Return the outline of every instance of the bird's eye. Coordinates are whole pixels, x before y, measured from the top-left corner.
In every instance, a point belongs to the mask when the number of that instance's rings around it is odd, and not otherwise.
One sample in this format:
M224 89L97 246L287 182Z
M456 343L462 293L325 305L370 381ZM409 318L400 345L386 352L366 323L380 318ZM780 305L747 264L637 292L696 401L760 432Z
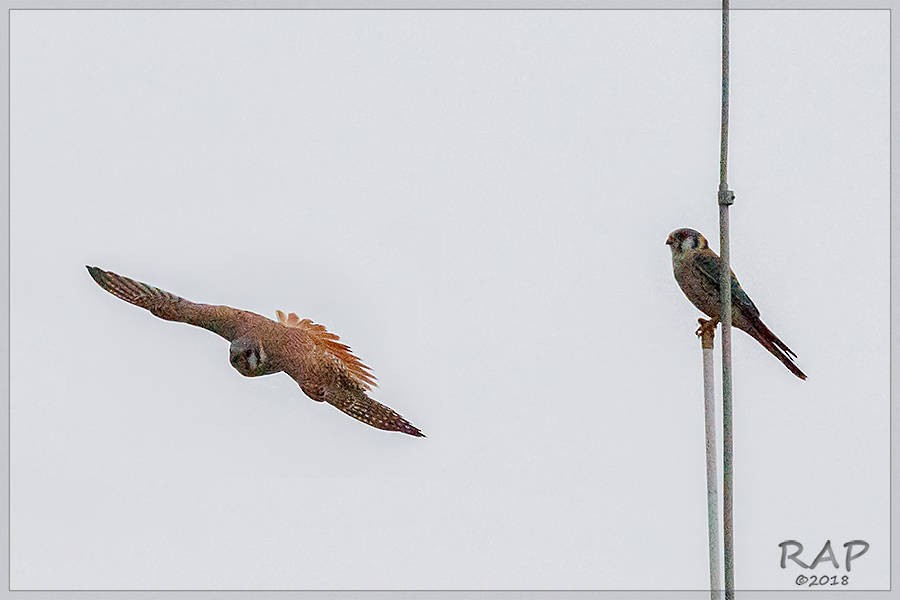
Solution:
M254 353L253 349L248 349L244 354L245 357L249 358Z

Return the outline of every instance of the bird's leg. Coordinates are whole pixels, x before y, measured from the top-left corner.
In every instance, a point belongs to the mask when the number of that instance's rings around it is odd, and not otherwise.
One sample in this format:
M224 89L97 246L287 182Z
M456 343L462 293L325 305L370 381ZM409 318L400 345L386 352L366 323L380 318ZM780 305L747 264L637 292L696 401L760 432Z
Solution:
M714 318L710 319L698 318L698 322L700 325L696 331L695 330L695 334L699 337L703 336L707 331L714 330L718 324L719 320Z

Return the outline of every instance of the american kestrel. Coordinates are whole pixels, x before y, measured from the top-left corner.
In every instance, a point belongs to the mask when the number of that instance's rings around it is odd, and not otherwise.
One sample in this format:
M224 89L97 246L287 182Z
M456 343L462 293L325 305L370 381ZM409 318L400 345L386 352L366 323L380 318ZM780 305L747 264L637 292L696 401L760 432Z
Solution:
M276 311L278 322L254 313L226 306L195 303L160 289L96 267L86 266L90 275L102 288L119 298L147 310L162 319L187 323L207 329L230 341L230 363L242 375L252 377L277 373L283 371L296 381L307 396L316 401L325 401L354 418L375 428L425 437L423 433L393 410L370 398L366 393L376 385L372 371L352 354L349 347L338 341L339 337L308 319L301 319L295 314Z
M692 229L682 228L670 233L665 243L670 247L675 278L684 293L693 304L713 320L703 326L715 327L720 319L720 290L719 285L720 257L708 247L708 243L702 234ZM806 376L792 361L797 356L761 321L759 311L731 271L732 319L733 326L746 332L783 363L794 374L803 380Z

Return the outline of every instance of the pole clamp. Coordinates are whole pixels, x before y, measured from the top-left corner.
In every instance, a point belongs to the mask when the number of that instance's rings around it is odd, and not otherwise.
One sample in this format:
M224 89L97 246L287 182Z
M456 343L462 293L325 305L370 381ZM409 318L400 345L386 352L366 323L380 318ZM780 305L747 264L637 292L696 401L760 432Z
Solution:
M729 206L733 204L735 196L734 191L726 189L727 190L719 190L718 195L718 204L720 205Z

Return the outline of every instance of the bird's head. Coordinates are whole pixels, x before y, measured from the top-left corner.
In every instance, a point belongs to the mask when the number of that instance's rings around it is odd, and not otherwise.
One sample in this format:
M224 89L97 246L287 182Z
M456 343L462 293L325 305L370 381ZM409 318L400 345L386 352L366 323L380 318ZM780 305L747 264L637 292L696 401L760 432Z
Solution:
M251 377L264 374L267 359L266 354L262 346L259 342L248 337L236 338L231 344L230 349L230 362L233 367L244 376Z
M698 250L708 248L708 243L705 237L697 231L689 228L681 228L670 233L666 241L666 245L670 246L673 256L682 254L692 250Z

